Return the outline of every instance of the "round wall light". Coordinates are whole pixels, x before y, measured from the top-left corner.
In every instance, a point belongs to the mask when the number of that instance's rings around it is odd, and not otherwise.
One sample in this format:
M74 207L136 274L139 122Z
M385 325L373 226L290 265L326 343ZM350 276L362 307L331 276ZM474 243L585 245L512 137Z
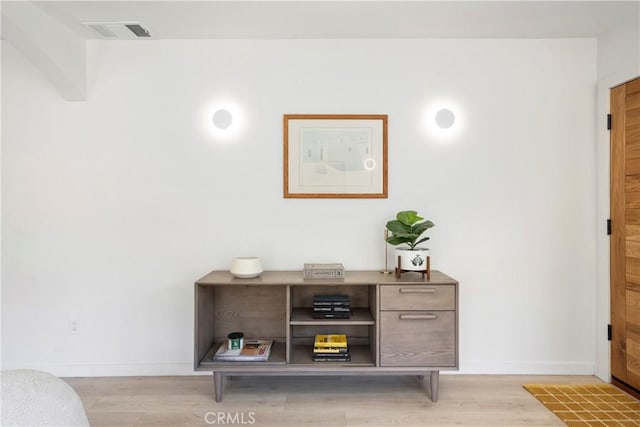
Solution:
M241 104L231 99L214 99L207 105L203 106L202 113L200 117L204 132L219 142L232 142L237 140L245 132L245 114Z
M446 98L430 100L421 113L420 122L427 136L435 141L447 142L455 140L463 133L466 126L466 118L464 109L457 101Z
M446 108L442 108L436 112L435 117L435 122L437 126L441 129L449 129L454 125L455 121L455 114L450 109Z
M230 111L226 109L219 109L213 114L212 119L214 125L217 129L224 130L230 127L233 122L233 117Z

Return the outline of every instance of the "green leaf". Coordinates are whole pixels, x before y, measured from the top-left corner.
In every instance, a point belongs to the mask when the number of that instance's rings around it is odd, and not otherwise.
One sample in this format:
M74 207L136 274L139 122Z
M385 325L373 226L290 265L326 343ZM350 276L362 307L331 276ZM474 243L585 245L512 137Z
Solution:
M411 231L419 236L420 235L430 228L434 226L434 223L429 220L428 220L421 223L414 225Z
M387 221L386 228L394 234L399 233L410 233L411 231L411 227L404 224L397 220L393 220L388 222Z
M397 220L406 225L411 226L416 223L424 219L424 218L418 216L417 211L401 211L396 215Z
M395 237L406 238L404 239L414 240L419 237L419 235L414 233L406 233L402 232L404 233L395 233L393 234Z
M430 239L430 237L425 237L415 242L414 245L415 246L426 241Z

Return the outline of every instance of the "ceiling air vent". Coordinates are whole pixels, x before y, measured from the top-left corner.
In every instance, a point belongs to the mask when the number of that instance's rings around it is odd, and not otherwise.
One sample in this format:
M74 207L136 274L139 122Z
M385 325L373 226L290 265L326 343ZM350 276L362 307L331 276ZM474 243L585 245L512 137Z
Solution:
M149 31L142 27L141 25L137 24L126 24L125 26L138 37L150 37L150 35Z
M147 38L151 37L149 31L136 22L83 22L84 25L92 29L106 39L126 39Z

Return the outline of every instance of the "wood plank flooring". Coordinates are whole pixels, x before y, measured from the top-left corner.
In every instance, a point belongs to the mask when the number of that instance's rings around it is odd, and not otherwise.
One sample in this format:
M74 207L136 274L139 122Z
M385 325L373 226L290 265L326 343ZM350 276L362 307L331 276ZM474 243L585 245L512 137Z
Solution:
M213 398L213 381L211 376L155 377L65 378L67 382L77 391L83 402L92 427L136 427L147 426L170 427L220 425L289 426L456 426L518 427L523 426L561 426L565 425L521 386L526 383L569 384L603 383L593 376L505 376L483 375L444 375L440 376L439 402L432 403L425 390L429 386L415 377L390 376L338 377L236 377L225 382L223 401L217 404Z

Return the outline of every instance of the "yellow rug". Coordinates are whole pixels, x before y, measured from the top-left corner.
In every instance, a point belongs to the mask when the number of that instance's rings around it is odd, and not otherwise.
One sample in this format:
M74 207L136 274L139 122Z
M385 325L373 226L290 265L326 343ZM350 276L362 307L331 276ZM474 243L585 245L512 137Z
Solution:
M640 401L609 384L569 385L554 385L526 384L522 386L527 390L570 427L590 427L594 426L603 427L617 427L621 426L628 427L640 427Z

